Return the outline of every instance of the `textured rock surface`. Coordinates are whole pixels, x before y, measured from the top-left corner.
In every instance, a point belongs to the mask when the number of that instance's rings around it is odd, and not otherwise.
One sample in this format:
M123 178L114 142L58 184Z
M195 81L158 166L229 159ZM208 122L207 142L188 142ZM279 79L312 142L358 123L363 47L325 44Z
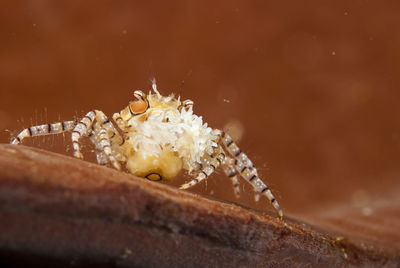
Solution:
M320 229L287 217L280 222L275 215L256 212L236 205L212 200L162 184L151 182L108 168L38 149L22 146L0 145L0 234L1 262L19 264L31 263L67 266L84 266L89 264L121 266L178 267L264 267L268 264L291 265L303 265L310 264L326 266L359 265L384 265L395 266L400 260L399 250L389 251L377 243L354 242L351 233L344 240L339 233ZM334 218L329 223L336 223Z

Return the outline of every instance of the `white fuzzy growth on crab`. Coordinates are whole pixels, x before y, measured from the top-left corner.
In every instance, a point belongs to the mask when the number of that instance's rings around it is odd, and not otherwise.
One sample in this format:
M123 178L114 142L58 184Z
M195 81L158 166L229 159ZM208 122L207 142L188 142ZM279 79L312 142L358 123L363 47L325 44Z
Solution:
M218 137L210 127L203 123L202 117L193 114L192 107L187 109L177 110L168 110L153 108L145 121L131 120L132 127L135 131L129 134L132 142L133 150L140 153L144 157L150 157L151 158L159 156L165 151L170 151L175 152L178 157L183 161L183 168L190 172L198 166L204 156L211 155L217 145L216 141Z

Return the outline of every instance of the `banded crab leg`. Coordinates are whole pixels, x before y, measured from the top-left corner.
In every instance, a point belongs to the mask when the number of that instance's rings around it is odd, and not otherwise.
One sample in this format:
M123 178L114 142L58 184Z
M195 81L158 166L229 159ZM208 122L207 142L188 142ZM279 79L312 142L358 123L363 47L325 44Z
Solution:
M91 131L89 132L88 136L92 142L95 146L96 157L98 164L102 165L106 165L110 161L116 170L120 170L120 166L118 162L115 158L113 153L111 149L111 144L113 135L112 133L110 137L110 132L103 126L100 128L96 121L92 127Z
M83 136L88 136L91 130L94 123L94 119L102 128L104 126L116 133L116 131L110 121L107 117L102 111L96 110L92 110L87 113L76 125L72 132L71 136L74 152L74 156L79 159L83 159L83 156L80 150L79 139Z
M203 167L197 177L191 181L182 185L181 185L179 189L187 189L199 183L210 176L215 170L223 162L225 158L225 154L221 151L222 152L218 152L216 156L212 158L211 159L208 164Z
M83 159L83 155L80 151L79 139L83 136L87 136L89 129L91 129L93 125L94 120L96 116L96 111L95 110L88 112L77 124L73 130L71 136L74 151L73 156L79 159Z
M252 185L256 193L256 202L258 198L257 194L265 195L271 203L281 219L283 218L283 212L268 186L259 178L257 171L250 159L241 150L228 134L222 131L221 132L221 140L224 145L229 153L235 158L235 168L238 173L247 181Z
M124 118L122 118L120 113L114 113L112 117L115 122L116 122L118 126L122 131L127 132L126 127L127 129L125 121L122 119Z
M240 193L239 182L236 169L235 168L233 159L229 157L226 157L226 160L223 166L222 167L225 174L231 179L233 188L234 188L234 193L237 199L238 197L239 199Z
M97 162L98 164L103 166L107 165L108 161L107 157L104 151L100 148L97 136L94 132L94 127L93 129L88 135L90 139L95 146L95 150Z
M25 129L18 134L17 137L12 140L11 144L19 144L24 138L28 137L32 137L46 135L59 134L67 131L71 131L76 125L76 121L62 121L64 122L60 122L49 124L44 124L30 127Z
M115 168L120 169L116 167L116 165L115 160L119 162L125 162L126 160L127 159L118 152L119 145L120 147L125 141L125 140L106 116L103 113L103 122L105 119L105 122L101 125L100 130L97 136L101 136L98 142L101 148L100 149L104 151L106 151L105 152ZM112 151L112 157L107 153L108 149L102 145L103 141L101 140L105 138L109 140L109 144ZM114 158L114 160L111 159ZM118 162L117 165L118 167Z
M99 148L98 143L97 135L95 134L98 130L95 129L95 125L92 125L91 129L88 134L88 136L90 140L95 146L95 150L97 162L99 165L103 165L103 166L107 165L108 161L105 154L104 155L104 151L103 151Z
M118 162L115 158L113 154L111 149L110 138L108 135L106 128L102 127L101 127L98 134L98 145L102 151L103 151L114 167L115 169L120 170L120 166Z

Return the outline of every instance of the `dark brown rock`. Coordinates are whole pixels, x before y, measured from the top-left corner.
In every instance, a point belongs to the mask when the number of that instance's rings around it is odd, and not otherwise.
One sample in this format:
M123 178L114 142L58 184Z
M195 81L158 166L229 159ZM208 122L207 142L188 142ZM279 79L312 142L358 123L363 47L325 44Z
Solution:
M22 146L0 145L0 245L3 263L11 262L23 265L27 263L84 266L88 264L103 266L172 267L247 267L320 265L325 266L380 265L395 266L400 260L399 254L383 250L373 244L361 246L352 242L352 237L340 238L340 234L321 230L287 217L281 222L275 215L263 214L231 204L213 200L165 185L148 181L105 167L38 149Z

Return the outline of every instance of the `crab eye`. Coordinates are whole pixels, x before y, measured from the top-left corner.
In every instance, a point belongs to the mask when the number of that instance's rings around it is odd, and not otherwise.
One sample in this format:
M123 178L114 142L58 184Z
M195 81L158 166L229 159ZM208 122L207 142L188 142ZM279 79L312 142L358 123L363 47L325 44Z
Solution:
M183 107L187 108L191 106L193 106L194 102L191 100L184 100L182 104L183 106Z
M147 100L146 96L142 91L138 90L134 92L134 95L138 100L129 103L129 110L132 115L137 115L146 112L149 107L149 104Z
M136 101L129 103L129 108L132 115L136 115L141 114L145 112L146 112L149 107L149 105L147 101L139 100L137 101Z
M148 179L152 181L158 181L162 180L162 178L160 174L156 173L149 173L149 174L145 176Z
M190 100L184 100L181 104L178 109L179 109L180 112L182 108L188 108L193 106L194 102Z
M141 90L136 90L135 92L134 90L134 96L139 100L143 100L143 102L146 98L145 92L144 94Z

